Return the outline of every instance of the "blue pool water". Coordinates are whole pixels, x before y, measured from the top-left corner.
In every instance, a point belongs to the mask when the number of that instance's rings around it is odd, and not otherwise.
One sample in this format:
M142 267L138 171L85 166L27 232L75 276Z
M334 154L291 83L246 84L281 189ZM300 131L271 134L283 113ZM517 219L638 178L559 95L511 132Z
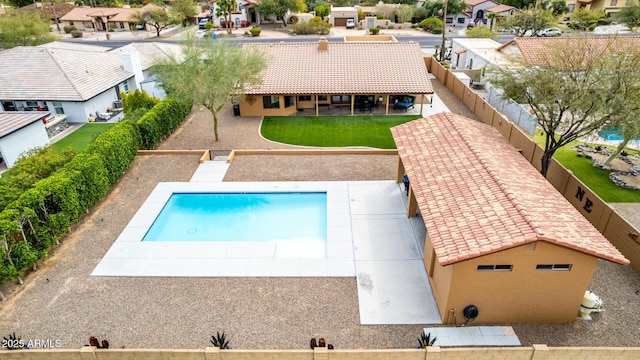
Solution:
M326 241L327 205L325 192L311 192L307 193L174 193L167 202L142 241L257 241L307 239Z
M598 133L599 136L604 139L610 141L620 141L624 140L624 136L622 132L618 128L614 126L604 126ZM629 143L629 145L640 145L640 139L632 139Z

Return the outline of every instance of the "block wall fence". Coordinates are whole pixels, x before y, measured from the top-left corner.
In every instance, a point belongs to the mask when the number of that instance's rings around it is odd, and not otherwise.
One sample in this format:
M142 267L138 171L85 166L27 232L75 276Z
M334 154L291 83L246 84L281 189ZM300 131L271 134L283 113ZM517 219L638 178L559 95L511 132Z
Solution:
M583 359L634 360L640 358L640 348L597 348L575 347L548 347L544 345L534 345L530 347L455 348L441 348L436 346L423 349L347 350L316 348L312 350L221 350L217 348L209 348L188 350L156 349L98 349L94 347L84 347L80 349L59 350L55 349L0 351L0 358L8 360L18 359L27 360L171 360L455 360L494 360L498 359L521 360L566 360Z
M568 170L554 159L549 168L546 179L607 238L624 256L628 258L635 270L640 272L640 231L626 221ZM489 104L483 97L472 90L467 86L451 72L431 57L425 57L425 63L429 71L443 84L448 88L478 117L480 121L495 128L540 172L541 166L540 160L544 150L537 144L522 130Z

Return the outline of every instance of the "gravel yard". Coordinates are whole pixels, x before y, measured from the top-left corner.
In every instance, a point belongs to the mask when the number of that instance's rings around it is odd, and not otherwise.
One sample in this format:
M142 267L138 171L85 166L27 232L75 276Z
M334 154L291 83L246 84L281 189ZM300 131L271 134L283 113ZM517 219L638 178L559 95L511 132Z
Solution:
M112 347L141 348L202 348L208 346L210 336L217 331L226 331L235 349L307 349L311 337L324 337L337 348L413 348L423 327L419 325L385 326L363 326L359 321L356 278L161 278L91 277L90 273L158 182L188 181L198 165L198 156L154 155L139 156L108 196L80 221L37 271L27 276L24 287L5 286L4 290L9 300L0 304L0 337L15 331L25 339L60 339L64 348L77 348L87 343L89 336L108 339ZM606 311L595 316L595 321L562 325L512 325L523 345L542 343L554 346L640 346L640 305L640 278L632 268L601 261L593 278L590 289L603 298ZM366 155L289 156L239 156L233 161L224 181L378 180L394 178L398 159L394 156ZM220 141L214 144L212 132L213 124L211 113L196 109L179 130L161 145L159 149L274 149L288 146L268 142L258 135L259 118L232 117L230 108L224 109L220 123ZM469 116L468 110L435 80L434 87L453 112Z

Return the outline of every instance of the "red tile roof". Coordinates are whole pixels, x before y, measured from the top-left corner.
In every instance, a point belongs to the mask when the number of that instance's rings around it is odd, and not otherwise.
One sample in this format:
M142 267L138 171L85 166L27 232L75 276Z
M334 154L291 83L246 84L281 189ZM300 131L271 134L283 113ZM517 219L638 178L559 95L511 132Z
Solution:
M441 113L391 128L399 153L404 165L440 264L447 265L537 241L545 241L569 248L620 264L629 264L628 260L605 238L523 157L506 141L496 129L476 121L450 113Z
M252 48L263 52L267 58L267 67L262 74L262 84L254 86L247 91L248 94L423 94L429 94L434 92L419 44L415 42L329 42L327 51L318 50L318 43L245 44L245 48Z
M597 37L552 37L548 38L544 37L518 37L510 41L497 49L499 51L511 45L515 44L526 62L533 65L544 65L554 61L554 55L559 54L558 49L574 47L582 52L588 52L587 55L596 56L600 56L617 51L624 51L628 49L636 49L640 48L640 36L623 36L619 37L611 36L601 36Z
M496 13L496 14L501 13L507 11L514 10L518 10L515 7L507 5L499 4L499 5L489 8L486 9L487 12Z

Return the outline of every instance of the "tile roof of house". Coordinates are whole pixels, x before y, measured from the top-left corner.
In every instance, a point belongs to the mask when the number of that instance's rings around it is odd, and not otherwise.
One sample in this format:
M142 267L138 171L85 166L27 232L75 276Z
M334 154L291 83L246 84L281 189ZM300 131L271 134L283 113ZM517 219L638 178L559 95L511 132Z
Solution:
M487 12L494 13L498 14L499 13L516 9L515 7L507 5L499 4L499 5L489 8L486 9Z
M404 165L440 264L447 265L537 241L545 241L621 264L629 264L628 260L581 215L553 186L492 127L453 113L441 113L397 126L391 129L399 154Z
M636 49L640 48L640 36L601 36L597 37L516 37L495 50L500 51L509 47L516 46L525 62L534 65L544 65L553 60L557 48L564 47L581 47L597 56L615 51L623 51L629 49Z
M468 5L472 7L488 1L492 2L496 5L498 5L495 1L491 0L465 0L464 2L468 4Z
M40 111L36 112L32 111L0 111L0 138L10 134L24 127L49 116L50 112L46 111Z
M93 17L104 16L108 17L108 21L128 22L131 15L138 12L154 9L163 9L155 4L148 4L140 8L102 8L80 7L75 8L60 18L61 21L91 21Z
M248 94L352 94L393 93L429 94L434 92L419 44L415 42L329 42L327 51L319 50L317 43L245 44L245 48L252 48L264 53L267 58L267 67L262 74L262 84L254 86L247 91Z
M121 48L108 51L102 51L101 47L91 47L87 45L77 49L68 49L63 46L58 47L52 44L41 47L18 47L0 52L0 63L6 64L0 68L0 100L20 100L85 101L134 76L133 74L124 70L121 57L121 52L139 50L142 68L146 69L152 64L154 56L161 56L171 49L175 51L179 50L179 45L171 44L141 43L133 43Z

